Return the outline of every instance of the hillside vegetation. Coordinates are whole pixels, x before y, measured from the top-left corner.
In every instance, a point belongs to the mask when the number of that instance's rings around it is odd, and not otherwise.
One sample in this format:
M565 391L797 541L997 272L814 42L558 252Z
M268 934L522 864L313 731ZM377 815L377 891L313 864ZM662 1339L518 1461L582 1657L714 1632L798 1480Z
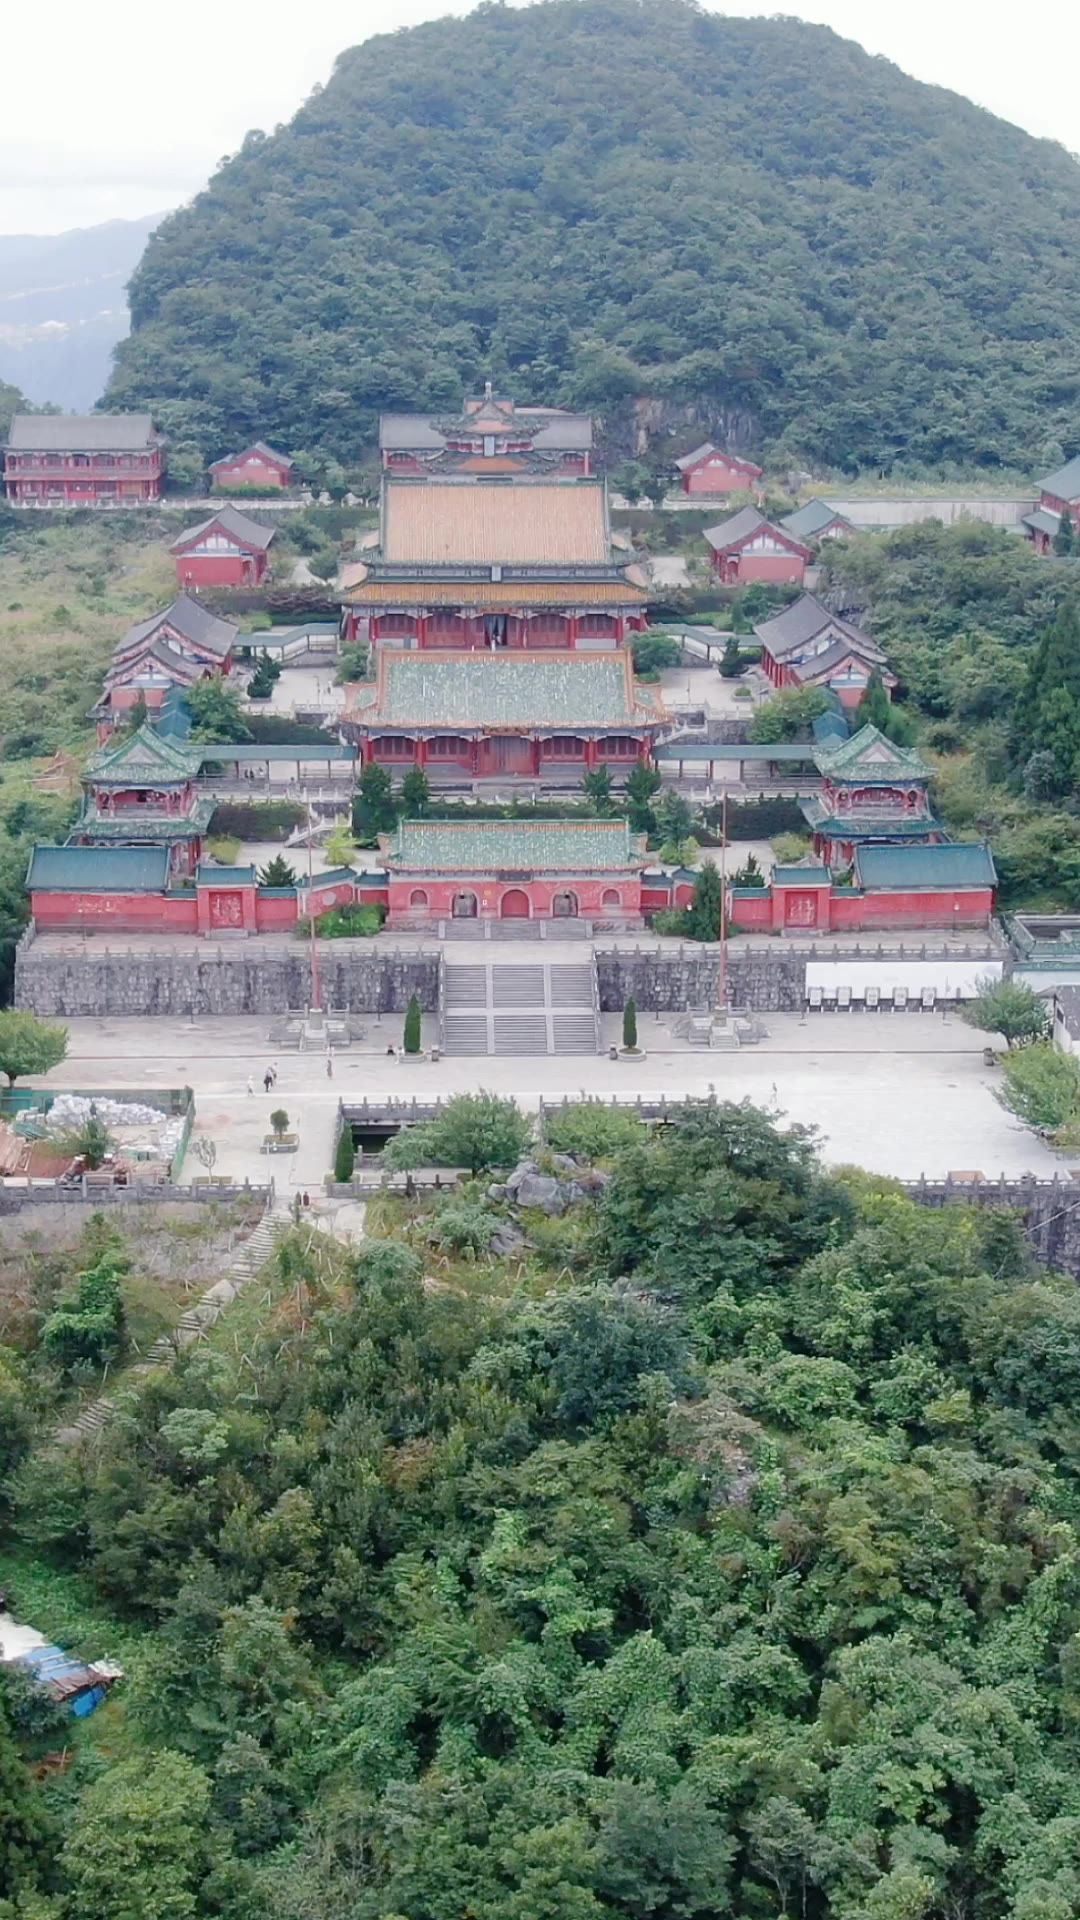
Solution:
M1071 1920L1080 1897L1077 1626L1080 1615L1076 1435L1080 1324L1076 1286L1033 1270L1018 1226L988 1210L924 1212L885 1182L824 1178L803 1135L782 1133L750 1106L695 1109L655 1140L621 1116L607 1144L610 1184L558 1221L523 1215L532 1245L500 1263L483 1251L506 1209L481 1183L388 1213L356 1256L302 1230L283 1241L261 1328L247 1319L260 1288L174 1370L152 1375L94 1449L35 1453L32 1364L10 1356L5 1405L11 1555L0 1568L43 1628L75 1635L89 1653L122 1647L129 1677L81 1735L74 1767L35 1786L20 1764L40 1750L23 1701L0 1713L0 1856L14 1920L313 1920L798 1920Z
M765 452L847 470L942 464L1037 466L1080 439L1080 168L1060 147L1037 141L948 92L920 84L827 30L790 20L729 20L675 0L553 0L523 9L495 5L367 42L341 55L326 86L272 136L253 132L190 206L167 219L150 241L131 288L132 336L121 348L109 399L125 406L152 404L177 434L213 455L258 433L293 450L316 447L353 461L370 445L380 408L451 407L486 376L517 394L614 412L631 396L651 395L691 406L695 420Z

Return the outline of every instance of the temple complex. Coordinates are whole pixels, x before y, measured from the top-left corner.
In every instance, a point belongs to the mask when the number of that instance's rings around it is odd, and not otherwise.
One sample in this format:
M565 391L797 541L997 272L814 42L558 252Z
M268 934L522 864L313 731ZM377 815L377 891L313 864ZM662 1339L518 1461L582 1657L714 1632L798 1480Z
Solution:
M814 853L830 869L842 870L851 866L858 848L870 844L913 843L934 844L948 838L929 806L928 787L931 771L915 751L898 746L869 724L837 745L815 747L813 758L823 782L819 793L801 803L801 809L814 834Z
M573 919L579 917L619 922L641 918L641 874L647 863L645 836L633 834L624 820L522 821L465 822L404 821L393 835L380 838L382 860L388 875L388 924L419 927L441 919Z
M556 408L518 407L512 399L495 396L489 382L481 399L466 399L460 415L443 417L391 413L380 418L379 443L384 472L429 477L456 475L466 479L499 475L557 478L586 476L591 472L592 424L591 416L564 412Z
M631 652L551 654L522 652L417 654L381 646L376 657L376 681L354 686L340 726L345 737L359 748L363 761L402 772L415 765L458 784L475 778L560 779L578 786L585 771L603 765L616 775L649 758L652 742L668 718L656 691L635 681Z
M460 482L384 479L379 528L359 560L345 569L341 578L345 637L426 649L614 649L647 624L648 577L627 540L611 532L606 489L601 481Z

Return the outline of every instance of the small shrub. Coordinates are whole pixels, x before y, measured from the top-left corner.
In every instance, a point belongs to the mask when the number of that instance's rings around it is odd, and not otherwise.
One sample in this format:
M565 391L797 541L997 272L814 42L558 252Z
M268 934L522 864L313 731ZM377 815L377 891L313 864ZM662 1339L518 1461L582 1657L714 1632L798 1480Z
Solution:
M375 903L334 908L315 918L315 931L318 937L328 939L361 938L373 937L380 931L385 915L385 909ZM299 935L310 937L312 929L311 917L305 917L297 922L296 930Z
M274 1133L278 1138L282 1138L289 1130L289 1117L286 1110L279 1108L270 1113L270 1125Z
M431 1244L445 1251L474 1259L488 1251L492 1235L499 1223L497 1214L476 1202L453 1201L441 1207L427 1225L426 1236Z
M634 1113L596 1102L587 1102L570 1105L545 1112L544 1132L547 1145L555 1151L588 1161L608 1158L622 1150L643 1144L647 1129Z
M219 864L230 866L235 864L241 849L241 842L234 837L222 835L208 841L208 851Z

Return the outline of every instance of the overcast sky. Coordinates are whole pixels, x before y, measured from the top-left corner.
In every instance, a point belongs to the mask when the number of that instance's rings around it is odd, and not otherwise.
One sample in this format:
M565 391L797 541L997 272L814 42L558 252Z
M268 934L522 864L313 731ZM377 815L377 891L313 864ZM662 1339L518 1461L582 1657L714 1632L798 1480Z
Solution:
M75 0L29 5L10 0L3 12L4 113L0 125L0 234L49 232L167 209L191 197L250 127L268 129L290 117L342 49L379 33L470 8L470 0L278 0L228 6L220 0L189 0L178 10L150 0L109 0L97 7ZM919 78L955 89L1007 119L1080 153L1080 13L1075 0L1047 0L1019 9L1008 0L830 0L772 8L736 2L716 10L742 16L777 10L831 26ZM647 76L643 76L642 111L647 114Z

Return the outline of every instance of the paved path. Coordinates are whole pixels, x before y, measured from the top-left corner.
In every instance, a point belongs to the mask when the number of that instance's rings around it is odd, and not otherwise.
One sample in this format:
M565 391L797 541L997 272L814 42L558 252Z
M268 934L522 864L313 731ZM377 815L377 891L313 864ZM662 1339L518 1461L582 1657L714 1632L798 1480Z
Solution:
M603 1097L747 1097L820 1129L825 1158L907 1178L969 1168L1015 1176L1028 1171L1047 1177L1066 1164L1010 1117L992 1096L1001 1074L982 1062L983 1037L952 1016L863 1014L766 1015L769 1038L756 1048L721 1054L690 1049L672 1037L670 1022L639 1014L643 1060L630 1063L589 1056L426 1060L407 1064L386 1057L386 1045L401 1042L401 1019L371 1020L364 1047L335 1056L333 1081L327 1081L322 1059L278 1053L279 1083L267 1099L260 1076L271 1058L266 1020L72 1020L68 1060L43 1083L55 1087L193 1085L200 1132L210 1133L218 1145L217 1172L261 1182L271 1172L284 1202L305 1189L314 1196L331 1162L338 1099L435 1098L484 1086L534 1108L540 1099ZM258 1152L272 1107L286 1108L301 1133L299 1154L264 1157ZM604 1046L619 1041L619 1016L602 1019ZM249 1075L258 1090L246 1095Z

